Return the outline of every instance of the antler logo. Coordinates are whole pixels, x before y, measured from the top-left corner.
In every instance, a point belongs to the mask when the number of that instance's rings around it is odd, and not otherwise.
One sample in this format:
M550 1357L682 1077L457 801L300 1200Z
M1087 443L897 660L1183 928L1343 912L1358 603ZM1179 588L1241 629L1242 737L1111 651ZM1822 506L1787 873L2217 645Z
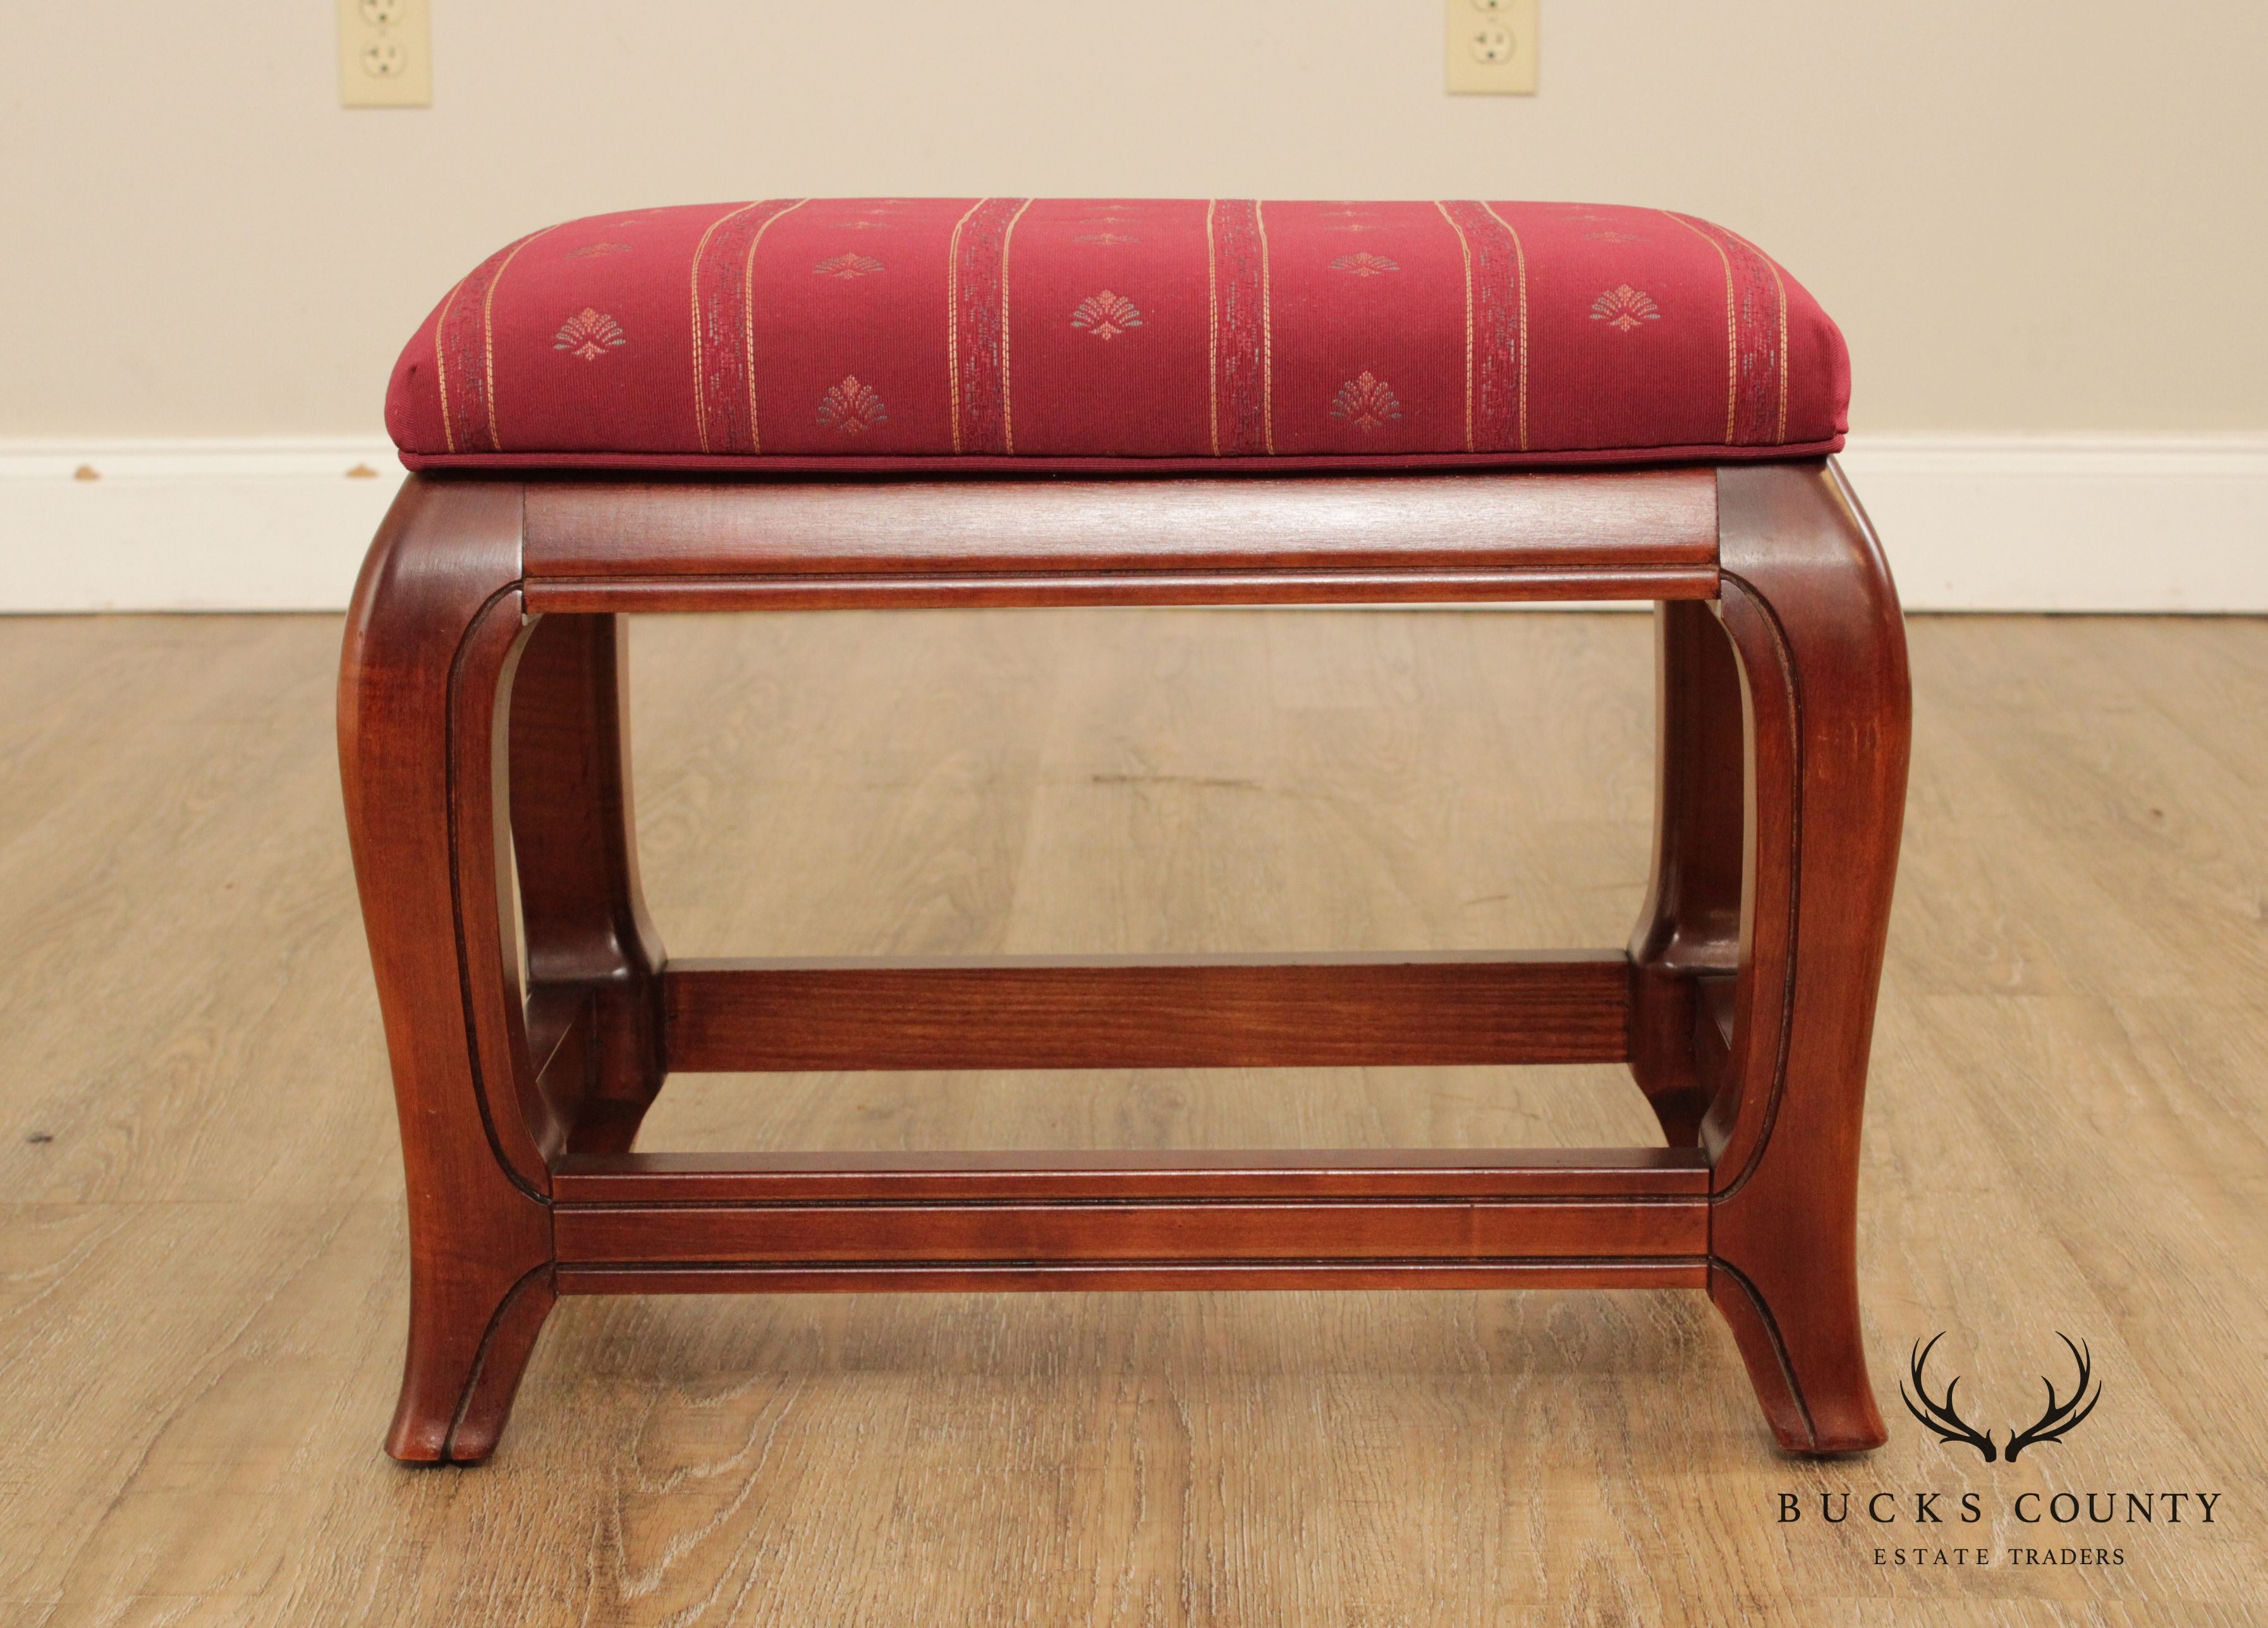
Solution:
M1913 1395L1902 1380L1899 1393L1910 1413L1946 1444L1959 1442L1975 1448L1987 1463L1996 1462L2001 1455L1990 1429L1979 1433L1959 1415L1954 1400L1960 1376L1947 1382L1942 1398L1932 1397L1924 1374L1933 1348L1943 1337L1942 1330L1926 1344L1916 1340L1909 1368ZM2051 1381L2042 1375L2048 1403L2038 1419L2023 1430L2011 1433L2004 1455L2013 1463L2025 1448L2058 1441L2091 1412L2101 1398L2102 1386L2093 1379L2089 1348L2057 1331L2076 1364L2078 1381L2068 1399L2063 1396Z

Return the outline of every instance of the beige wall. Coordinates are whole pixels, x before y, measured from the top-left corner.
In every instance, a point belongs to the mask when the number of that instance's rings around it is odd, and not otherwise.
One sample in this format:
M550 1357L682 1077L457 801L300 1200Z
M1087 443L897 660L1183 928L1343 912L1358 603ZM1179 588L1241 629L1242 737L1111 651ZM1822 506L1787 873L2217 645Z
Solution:
M1443 96L1438 0L1126 0L1107 6L1053 0L435 0L437 107L423 112L340 110L328 0L234 0L210 9L81 0L11 6L0 69L0 436L352 434L373 430L392 355L444 287L499 240L540 223L608 208L803 192L1581 197L1675 205L1740 227L1779 255L1846 326L1855 355L1858 427L1868 430L2268 429L2268 10L2253 0L2193 0L2143 7L1999 0L1543 0L1543 94L1534 100Z

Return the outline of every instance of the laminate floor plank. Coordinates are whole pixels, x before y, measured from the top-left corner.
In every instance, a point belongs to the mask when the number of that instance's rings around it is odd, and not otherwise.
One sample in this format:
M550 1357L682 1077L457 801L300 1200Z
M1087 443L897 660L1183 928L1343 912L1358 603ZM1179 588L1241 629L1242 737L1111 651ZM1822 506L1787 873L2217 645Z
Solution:
M773 1297L563 1301L490 1467L414 1472L382 1459L407 1299L393 1110L339 810L330 711L335 617L0 620L0 1628L784 1624L1483 1624L1521 1622L1851 1624L2243 1624L2268 1613L2259 1512L2268 1506L2268 624L2257 620L1923 618L1911 627L1918 714L1912 792L1871 1088L1860 1234L1869 1346L1893 1437L1868 1460L1800 1463L1773 1454L1727 1334L1697 1293L1609 1293ZM1651 635L1631 615L1201 611L852 614L636 622L632 693L648 895L677 954L1106 953L1586 947L1622 943L1643 892L1652 798ZM1616 1068L698 1076L672 1080L640 1145L683 1148L1587 1145L1655 1140L1649 1113ZM1896 1399L1911 1348L1943 1329L1932 1376L2004 1435L2065 1373L2057 1330L2088 1341L2104 1400L2068 1440L1993 1464L1929 1439ZM2033 1528L2008 1513L2021 1492L2217 1492L2215 1521ZM1876 1564L1875 1551L1984 1542L1994 1566ZM1982 1523L1917 1526L1914 1494L1979 1495ZM2114 1566L2007 1565L2022 1546L2118 1548ZM1874 1491L1906 1500L1896 1526L1864 1518Z

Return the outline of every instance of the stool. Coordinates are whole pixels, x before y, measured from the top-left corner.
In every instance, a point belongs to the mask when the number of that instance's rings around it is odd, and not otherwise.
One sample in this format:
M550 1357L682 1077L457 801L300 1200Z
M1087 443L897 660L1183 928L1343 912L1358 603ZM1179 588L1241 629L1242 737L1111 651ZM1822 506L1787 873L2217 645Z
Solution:
M559 1294L715 1292L1597 1285L1705 1288L1729 1324L1778 1444L1809 1455L1871 1448L1885 1439L1864 1356L1854 1256L1860 1109L1901 821L1910 722L1903 622L1881 554L1838 468L1849 372L1841 336L1793 277L1735 233L1662 210L1460 201L1373 204L994 199L771 201L604 215L530 233L490 256L446 295L396 365L387 416L411 475L370 550L348 618L339 703L345 805L401 1114L413 1288L405 1378L387 1450L405 1461L477 1462L494 1448L539 1330ZM622 613L925 607L1471 603L1557 600L1656 601L1660 772L1652 887L1628 947L1591 953L929 961L669 961L641 900L626 755ZM642 1116L671 1071L1158 1068L1593 1063L1627 1060L1667 1145L1628 1149L685 1156L632 1152Z

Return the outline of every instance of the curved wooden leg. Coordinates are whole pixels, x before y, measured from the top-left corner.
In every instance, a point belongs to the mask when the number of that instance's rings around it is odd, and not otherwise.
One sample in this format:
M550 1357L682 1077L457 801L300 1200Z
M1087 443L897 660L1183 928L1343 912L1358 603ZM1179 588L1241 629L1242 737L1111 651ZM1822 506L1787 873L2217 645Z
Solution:
M1752 799L1729 1075L1702 1127L1715 1168L1712 1226L1712 1297L1730 1322L1776 1437L1786 1450L1817 1454L1866 1450L1886 1439L1865 1363L1856 1275L1856 1195L1866 1074L1902 821L1910 733L1909 688L1903 623L1889 571L1862 512L1831 464L1725 468L1719 474L1722 619L1741 659Z
M367 557L349 616L340 686L340 744L348 825L397 1094L408 1190L412 1288L405 1377L387 1450L405 1461L471 1462L491 1450L553 1293L548 1162L561 1130L529 1078L498 789L505 761L503 728L519 643L519 489L511 483L412 480L406 483Z
M531 982L537 999L551 995L585 1011L588 1030L585 1053L549 1072L572 1100L554 1100L554 1109L571 1122L567 1145L575 1152L627 1152L664 1076L659 972L665 954L641 895L627 756L628 723L622 632L615 615L553 615L540 619L526 640L513 678L510 733L511 814Z
M1745 786L1741 680L1734 652L1709 604L1671 600L1656 607L1658 757L1655 845L1648 895L1629 947L1631 967L1631 1066L1673 1146L1695 1146L1715 1082L1702 1077L1697 1060L1697 1025L1715 1022L1702 992L1702 978L1730 976L1738 969Z

